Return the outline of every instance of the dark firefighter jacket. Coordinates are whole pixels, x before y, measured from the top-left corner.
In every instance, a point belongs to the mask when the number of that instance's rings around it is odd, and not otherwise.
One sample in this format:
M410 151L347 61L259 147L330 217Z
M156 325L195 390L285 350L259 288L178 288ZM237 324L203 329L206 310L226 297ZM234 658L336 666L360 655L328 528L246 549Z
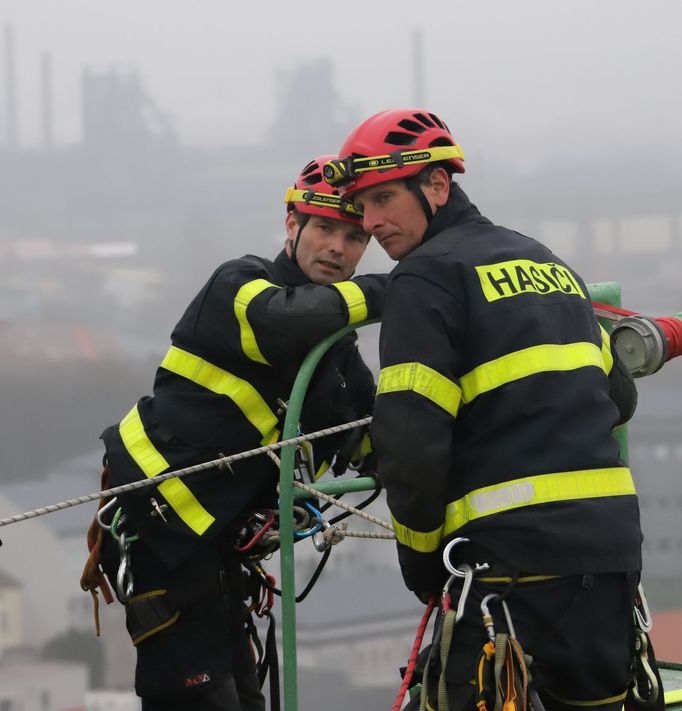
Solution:
M611 352L609 339L594 317L585 283L543 244L492 223L481 215L455 183L448 203L435 214L421 245L400 262L391 274L384 306L380 346L381 368L372 432L380 479L385 488L395 527L402 570L407 586L418 593L438 591L443 579L442 545L455 536L467 537L496 557L522 571L552 574L634 571L641 567L638 501L629 470L622 465L612 429L631 416L637 399L632 379Z
M380 315L386 278L382 275L362 276L330 286L313 284L283 251L274 262L248 255L221 265L189 306L171 335L171 346L156 373L153 397L142 397L121 422L102 433L114 486L278 441L283 420L282 401L287 401L300 364L313 345L342 327ZM172 568L194 552L198 543L213 537L242 512L258 505L271 505L278 470L266 455L233 463L230 470L210 470L163 482L157 487L147 487L120 497L125 512L159 558ZM373 378L358 353L353 332L336 343L323 358L312 380L300 420L304 433L371 414L374 394ZM338 443L326 438L315 446L316 467L332 457ZM167 524L155 509L154 502L161 508Z

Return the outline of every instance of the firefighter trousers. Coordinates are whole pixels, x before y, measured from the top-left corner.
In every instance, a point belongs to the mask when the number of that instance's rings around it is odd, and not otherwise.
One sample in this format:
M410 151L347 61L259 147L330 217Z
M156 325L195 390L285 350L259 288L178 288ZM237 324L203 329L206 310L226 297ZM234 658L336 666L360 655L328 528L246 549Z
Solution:
M226 547L218 540L208 543L195 556L170 572L145 545L142 539L131 544L131 561L134 584L133 594L126 606L126 623L137 652L135 691L142 699L142 711L265 711L265 702L259 686L255 658L246 634L240 562L231 554L225 554ZM108 536L103 548L102 565L110 581L115 585L119 560L115 542Z

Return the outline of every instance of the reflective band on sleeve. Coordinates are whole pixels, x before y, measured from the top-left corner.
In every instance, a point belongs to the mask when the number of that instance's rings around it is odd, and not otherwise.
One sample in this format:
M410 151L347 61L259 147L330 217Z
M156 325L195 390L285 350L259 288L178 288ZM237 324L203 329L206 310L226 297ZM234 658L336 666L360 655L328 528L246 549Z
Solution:
M561 345L555 344L538 345L507 354L479 366L462 377L461 382L464 403L469 403L478 396L508 383L539 373L557 371L567 371L592 366L605 370L603 350L588 341Z
M366 320L368 315L368 310L364 294L359 286L355 283L351 281L342 281L331 285L339 291L347 305L348 311L348 325L350 325Z
M442 538L453 533L471 521L495 514L523 507L562 501L574 501L611 496L635 495L636 491L630 470L624 467L543 474L522 478L478 489L447 505L444 526L429 532L415 531L400 523L392 516L394 531L399 542L419 552L429 553L438 549Z
M443 526L429 532L421 532L413 530L401 524L391 515L394 532L398 541L402 544L410 548L419 552L429 553L438 550L443 536Z
M262 435L262 445L276 441L279 433L276 429L278 419L257 390L248 382L214 365L195 355L172 345L161 363L162 367L195 383L215 393L230 398L242 412L247 419Z
M445 535L452 533L471 521L498 513L522 507L562 501L571 501L612 496L634 495L636 491L630 470L625 467L584 470L545 474L522 478L478 489L449 504L446 509Z
M604 369L607 375L611 372L613 365L613 358L611 350L610 336L600 324L600 329L602 340L601 352L604 365Z
M252 300L267 288L281 288L264 279L257 279L244 284L239 290L234 301L234 311L240 327L240 335L242 348L247 357L255 361L266 365L270 365L261 352L257 343L256 337L252 327L247 318L247 310Z
M421 363L413 362L394 365L381 369L377 390L377 396L390 392L413 391L430 400L456 418L460 403L462 391L458 385L437 371Z
M152 478L171 467L147 436L136 404L122 421L119 426L119 431L124 445L130 455L139 467L148 478ZM193 531L198 535L202 535L216 519L206 511L189 489L179 478L165 480L158 486L158 490L182 521Z

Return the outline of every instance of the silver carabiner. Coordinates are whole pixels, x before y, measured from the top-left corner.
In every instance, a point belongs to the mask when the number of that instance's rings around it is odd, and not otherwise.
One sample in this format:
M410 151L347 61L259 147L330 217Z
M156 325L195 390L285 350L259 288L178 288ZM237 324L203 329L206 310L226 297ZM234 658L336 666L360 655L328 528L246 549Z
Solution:
M495 640L495 631L493 618L489 608L489 603L499 601L502 607L505 617L510 638L515 639L516 637L515 630L507 602L503 599L499 600L501 594L493 593L485 596L482 600L480 606L484 626L489 638L493 643Z
M455 624L457 624L462 618L464 614L466 602L471 588L475 572L475 571L469 564L462 564L461 568L464 570L464 580L457 607L455 619Z
M466 603L472 584L474 576L474 570L469 564L462 564L461 568L458 573L451 574L444 586L441 595L441 606L444 612L450 609L451 605L452 596L450 592L450 588L455 579L460 578L464 579L460 593L455 614L455 625L463 618Z
M637 590L637 595L634 606L634 612L637 628L646 633L650 632L653 628L653 622L646 597L641 582L639 582Z
M106 513L117 501L117 497L114 497L97 511L96 515L96 519L100 527L105 530L110 531L111 529L111 525L105 524L102 519L102 515Z
M635 650L638 656L636 664L640 665L646 680L646 690L648 693L644 698L640 693L639 688L636 682L632 688L632 693L636 701L647 706L654 706L658 698L660 691L657 678L648 660L648 640L645 632L640 630L636 633L635 644Z
M453 566L450 560L450 553L455 546L461 543L468 543L470 539L462 537L458 537L449 542L445 547L443 553L443 563L447 570L453 575L460 578L466 578L465 564L460 567ZM480 564L476 563L473 569L473 573L475 574L489 569L489 563Z
M119 543L120 561L117 573L116 586L119 599L124 603L128 602L133 594L134 583L130 557L130 543L125 533L121 533L119 537Z

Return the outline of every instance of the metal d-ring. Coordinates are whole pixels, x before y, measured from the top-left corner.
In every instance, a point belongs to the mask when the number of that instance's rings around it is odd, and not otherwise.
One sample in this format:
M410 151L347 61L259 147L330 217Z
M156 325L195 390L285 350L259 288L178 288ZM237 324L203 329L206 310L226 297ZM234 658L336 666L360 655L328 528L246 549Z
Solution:
M324 537L324 532L332 527L327 520L320 518L318 520L322 530L315 532L312 536L312 541L314 546L317 551L322 553L328 550L332 546L332 542Z
M468 543L470 539L462 537L458 537L449 542L445 547L443 554L443 561L444 565L449 572L456 577L461 578L465 578L467 575L466 570L462 567L453 566L450 560L450 555L453 548L460 543ZM476 563L473 568L473 573L475 574L489 569L489 564L487 563L480 564Z

